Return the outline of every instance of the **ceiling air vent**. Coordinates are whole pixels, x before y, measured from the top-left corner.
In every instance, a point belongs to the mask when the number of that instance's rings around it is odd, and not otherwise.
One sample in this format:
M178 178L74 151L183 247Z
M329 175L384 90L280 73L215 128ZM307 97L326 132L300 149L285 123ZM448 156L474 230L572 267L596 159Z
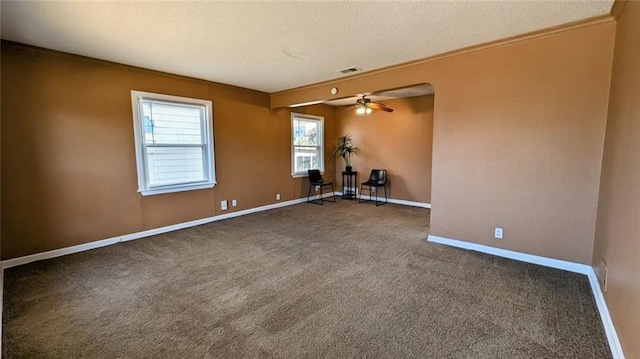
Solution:
M351 68L347 68L339 70L337 71L343 74L348 74L362 71L362 69L355 67L349 67Z

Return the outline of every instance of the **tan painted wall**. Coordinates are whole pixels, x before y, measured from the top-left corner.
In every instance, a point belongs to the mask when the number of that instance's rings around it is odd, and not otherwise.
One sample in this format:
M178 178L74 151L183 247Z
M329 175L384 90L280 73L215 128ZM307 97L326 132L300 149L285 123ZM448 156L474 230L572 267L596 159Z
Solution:
M585 264L591 264L595 228L596 210L615 28L615 20L609 18L476 50L444 56L390 69L278 93L271 94L271 107L277 107L329 97L330 87L339 87L341 96L431 82L435 90L431 212L431 234ZM493 239L494 226L504 227L505 239Z
M275 203L275 193L281 193L281 202L306 195L307 183L305 178L293 179L290 174L290 111L286 109L270 111L268 94L74 56L3 42L2 53L1 91L3 128L1 133L2 171L2 258L6 259L79 244L220 214L219 200L238 199L238 206L224 213ZM131 89L213 100L217 185L212 189L142 197L137 192L137 183L130 93ZM330 144L335 132L335 113L332 107L321 105L299 110L325 116L325 140ZM333 161L326 164L329 178L333 177ZM327 144L327 160L331 159L330 148Z
M640 2L629 1L625 6L617 25L610 98L603 159L598 216L593 261L596 270L601 276L600 265L601 257L605 258L608 271L607 291L604 293L608 308L619 336L626 358L640 358L640 179L640 45Z
M356 144L362 151L361 155L353 159L353 168L358 171L359 182L366 181L372 168L388 169L388 189L390 198L427 203L431 201L431 158L433 119L433 106L434 96L423 96L413 98L388 101L383 102L395 111L391 113L377 111L365 116L357 115L353 109L338 108L336 112L337 122L336 137L346 134L351 134ZM341 187L342 179L340 174L344 169L344 163L340 157L336 163L337 183Z

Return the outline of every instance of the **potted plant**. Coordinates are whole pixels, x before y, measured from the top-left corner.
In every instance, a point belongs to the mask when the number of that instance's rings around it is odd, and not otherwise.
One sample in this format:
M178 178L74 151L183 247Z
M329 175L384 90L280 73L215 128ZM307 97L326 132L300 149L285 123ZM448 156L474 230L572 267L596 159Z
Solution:
M351 160L352 155L358 156L361 150L353 144L353 140L349 134L343 136L338 138L334 142L334 156L338 155L342 158L345 164L345 170L350 173L352 171Z

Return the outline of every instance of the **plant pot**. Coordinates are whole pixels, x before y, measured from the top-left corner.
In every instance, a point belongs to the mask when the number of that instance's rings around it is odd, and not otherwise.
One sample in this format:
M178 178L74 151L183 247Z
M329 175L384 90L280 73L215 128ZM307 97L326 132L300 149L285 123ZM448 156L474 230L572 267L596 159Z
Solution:
M347 173L351 173L352 171L352 166L346 166L345 170Z

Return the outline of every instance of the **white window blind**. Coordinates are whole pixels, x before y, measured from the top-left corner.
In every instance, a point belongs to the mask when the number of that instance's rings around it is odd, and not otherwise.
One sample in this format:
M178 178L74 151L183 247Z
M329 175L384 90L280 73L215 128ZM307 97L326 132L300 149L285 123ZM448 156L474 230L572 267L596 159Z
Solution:
M132 96L137 152L139 192L145 195L213 187L214 183L213 138L211 128L211 105L210 101L132 91Z
M298 176L307 175L308 169L318 169L324 172L323 149L323 117L293 113L292 114L292 176Z

